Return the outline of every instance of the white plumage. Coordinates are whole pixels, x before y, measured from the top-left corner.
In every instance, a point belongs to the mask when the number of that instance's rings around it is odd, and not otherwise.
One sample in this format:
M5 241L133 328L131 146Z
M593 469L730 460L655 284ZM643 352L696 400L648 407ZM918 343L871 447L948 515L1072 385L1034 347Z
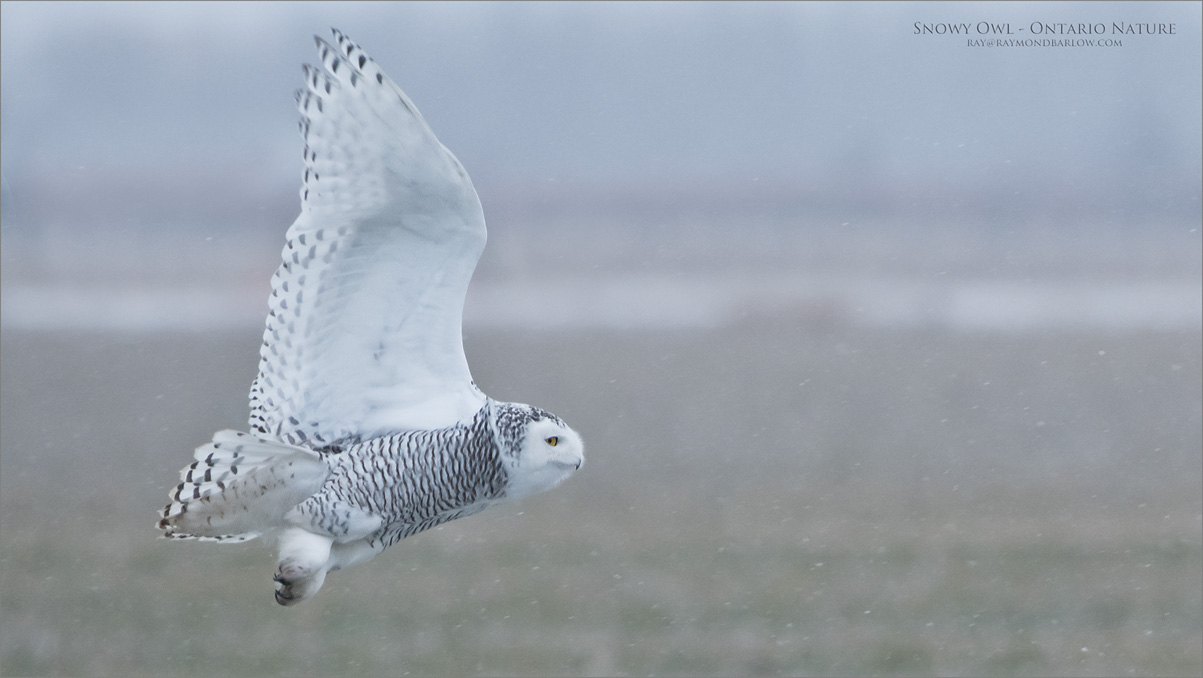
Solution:
M297 92L305 159L301 214L287 232L282 264L273 277L259 371L250 391L250 434L224 430L196 451L196 461L184 470L158 525L167 537L239 542L261 536L280 540L276 601L289 605L314 595L328 572L369 558L402 538L501 501L548 489L575 471L584 460L581 438L558 417L527 405L492 401L474 385L463 351L461 321L467 286L487 238L482 209L469 177L453 154L442 146L410 100L358 46L335 29L336 47L316 38L322 69L304 66L306 88Z
M476 192L458 160L436 138L405 94L356 46L336 31L338 49L317 40L323 70L305 66L306 88L297 92L305 159L301 214L288 230L282 264L273 279L259 378L252 390L252 427L294 442L335 440L419 428L440 428L473 416L485 399L472 383L462 346L461 321L467 286L486 241L484 217Z

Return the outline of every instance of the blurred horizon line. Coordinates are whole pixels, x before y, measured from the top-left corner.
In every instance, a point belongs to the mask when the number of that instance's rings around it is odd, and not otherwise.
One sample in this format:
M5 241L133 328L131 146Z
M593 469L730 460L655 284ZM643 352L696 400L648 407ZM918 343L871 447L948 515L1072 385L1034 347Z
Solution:
M1058 281L934 280L894 277L830 277L800 274L777 273L760 275L732 274L721 276L629 275L548 280L474 281L468 293L463 322L466 329L606 330L712 330L755 322L787 322L820 330L846 326L899 330L919 329L1008 335L1075 331L1158 332L1203 332L1203 288L1191 281L1155 280L1107 282ZM264 325L267 283L244 282L232 285L121 285L93 286L8 283L1 292L0 329L20 331L104 331L127 333L253 329Z
M1097 184L1070 190L1053 182L1021 189L1012 185L953 185L941 180L860 184L837 177L815 179L777 175L736 180L721 177L664 179L653 185L637 180L555 178L475 182L487 217L542 214L541 222L562 213L658 216L737 213L806 219L839 217L863 220L879 217L956 219L1013 228L1028 220L1104 220L1109 224L1149 226L1151 222L1198 223L1203 207L1203 187L1185 176L1175 185L1161 183L1155 187ZM214 168L210 171L112 173L79 166L67 177L53 170L5 176L3 236L49 228L163 227L164 216L176 223L192 223L194 215L204 215L216 231L242 216L272 214L272 220L287 225L299 212L299 178L287 173L270 178L248 166L240 172ZM111 208L97 213L96 205L108 202ZM564 228L573 228L572 220L564 220Z

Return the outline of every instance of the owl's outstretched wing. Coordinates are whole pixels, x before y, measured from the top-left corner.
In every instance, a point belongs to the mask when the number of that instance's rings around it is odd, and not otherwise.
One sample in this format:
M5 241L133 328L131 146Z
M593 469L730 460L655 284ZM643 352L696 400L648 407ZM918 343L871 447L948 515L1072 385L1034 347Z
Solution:
M301 214L288 230L282 264L273 277L259 372L250 392L252 429L294 444L318 448L405 430L441 428L472 417L485 401L471 379L462 344L461 320L468 284L487 237L480 201L462 165L437 139L410 100L357 45L335 30L336 47L316 37L322 68L305 67L306 87L297 92L305 165Z

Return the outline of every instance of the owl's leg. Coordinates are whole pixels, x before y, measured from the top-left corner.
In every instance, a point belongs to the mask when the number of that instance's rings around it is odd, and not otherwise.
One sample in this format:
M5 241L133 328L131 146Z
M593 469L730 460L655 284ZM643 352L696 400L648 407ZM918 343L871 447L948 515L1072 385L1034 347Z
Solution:
M314 595L322 585L330 565L332 538L316 534L299 527L289 527L282 531L280 538L280 549L278 567L274 580L277 584L276 601L282 605L294 605Z

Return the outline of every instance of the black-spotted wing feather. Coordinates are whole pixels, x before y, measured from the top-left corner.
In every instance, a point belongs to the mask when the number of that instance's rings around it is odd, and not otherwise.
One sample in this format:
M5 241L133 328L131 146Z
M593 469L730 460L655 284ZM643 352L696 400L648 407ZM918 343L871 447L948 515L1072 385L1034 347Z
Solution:
M316 38L322 67L305 67L305 88L297 92L305 159L301 214L287 232L282 264L273 277L259 373L251 389L251 427L289 442L318 448L405 430L439 428L472 418L485 400L472 382L462 345L461 322L466 289L487 237L482 210L472 183L457 159L439 142L410 100L357 45L335 30L335 45Z

